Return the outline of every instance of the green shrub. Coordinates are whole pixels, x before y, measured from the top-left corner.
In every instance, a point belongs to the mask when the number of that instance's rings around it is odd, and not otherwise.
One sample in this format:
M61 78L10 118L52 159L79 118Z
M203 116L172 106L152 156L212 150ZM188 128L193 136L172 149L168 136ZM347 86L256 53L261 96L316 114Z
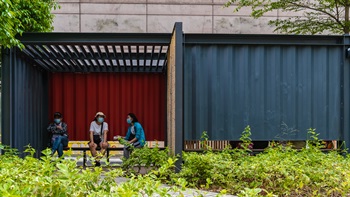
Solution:
M28 155L23 158L17 156L18 151L13 149L6 148L0 144L0 149L6 149L5 154L0 155L0 195L5 197L10 196L60 196L64 197L69 196L89 196L93 197L108 196L150 196L154 195L163 196L169 196L170 191L180 191L175 187L162 187L161 182L156 175L152 174L144 176L133 176L128 181L118 184L115 179L126 174L120 169L112 169L97 167L84 169L76 166L77 160L64 160L51 157L48 149L43 151L44 156L39 159L33 157L35 150L30 147L25 151Z
M23 158L8 153L0 156L0 179L2 183L0 186L0 196L85 196L94 191L109 191L111 188L116 186L116 184L113 177L121 176L123 172L119 169L115 169L107 172L102 172L102 168L98 168L82 170L76 167L76 161L55 159L49 156L50 154L50 150L43 151L44 156L39 159L34 158L32 153L33 149L29 148L25 151L31 154ZM101 179L101 174L106 178Z
M148 172L149 172L160 169L162 166L164 167L160 170L165 170L164 166L167 166L167 171L168 169L170 174L174 169L174 164L176 160L176 158L175 157L170 155L169 149L161 150L157 147L153 148L146 147L142 147L144 148L134 148L128 159L123 158L122 168L129 174L137 174L135 175L142 173L142 170ZM170 162L170 167L169 165Z
M235 194L240 197L247 196L348 196L350 192L350 155L342 156L336 151L324 153L319 149L323 147L314 129L307 130L310 137L305 148L297 150L289 146L274 143L262 153L255 156L250 155L251 133L247 126L241 137L242 144L240 149L226 149L221 152L214 152L209 148L200 153L193 152L189 153L184 152L182 169L179 174L174 173L176 157L171 156L168 149L164 150L145 148L133 150L129 159L124 161L122 166L124 170L120 169L103 169L99 167L84 169L76 166L76 160L63 160L50 157L50 150L43 151L43 155L39 160L33 157L35 150L28 146L25 152L27 156L23 158L18 157L18 151L7 147L0 144L0 149L6 150L0 157L0 196L145 196L157 195L162 196L170 196L169 191L176 191L181 195L180 189L184 189L188 186L218 191L222 194L227 193ZM127 175L130 177L129 181L117 184L114 178ZM163 182L181 187L160 187ZM139 175L142 166L148 170L146 175ZM207 141L209 137L205 136L203 142Z
M264 152L255 156L250 156L249 151L243 143L242 149L227 150L215 153L211 151L206 151L202 153L184 153L184 162L182 171L174 177L185 179L190 187L204 188L212 190L223 190L239 196L272 196L276 195L281 196L345 196L350 194L350 156L343 157L337 152L323 153L320 149L322 146L318 137L313 129L308 130L311 140L308 141L308 146L299 151L289 146L275 145L266 149ZM247 146L250 142L248 136L245 136L246 141L243 141ZM246 130L244 134L250 133Z

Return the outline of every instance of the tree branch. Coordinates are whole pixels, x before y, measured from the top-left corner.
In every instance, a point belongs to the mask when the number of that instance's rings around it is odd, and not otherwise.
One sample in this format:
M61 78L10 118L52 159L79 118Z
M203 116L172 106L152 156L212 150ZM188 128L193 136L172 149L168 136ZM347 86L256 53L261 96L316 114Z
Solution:
M339 15L339 9L338 2L339 4L338 0L335 0L336 13L336 17L339 21L340 16Z
M332 18L340 25L344 28L344 26L340 20L335 17L335 16L328 12L324 10L311 7L303 4L299 4L291 2L289 3L297 7L300 7L312 10L323 13L331 17Z
M274 25L277 27L274 31L279 30L285 33L289 33L304 34L310 33L312 34L321 33L325 30L338 34L343 32L343 28L341 27L331 19L327 18L321 21L318 17L314 17L310 16L312 17L308 19L302 19L298 16L297 19L292 21L288 19L283 20L279 20L271 21L268 23Z

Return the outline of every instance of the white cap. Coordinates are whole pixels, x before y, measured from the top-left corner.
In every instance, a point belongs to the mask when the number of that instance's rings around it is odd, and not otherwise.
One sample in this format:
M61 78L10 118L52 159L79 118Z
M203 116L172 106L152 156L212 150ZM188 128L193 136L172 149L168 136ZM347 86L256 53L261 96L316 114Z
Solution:
M106 117L103 112L97 112L95 116L95 117L100 116Z

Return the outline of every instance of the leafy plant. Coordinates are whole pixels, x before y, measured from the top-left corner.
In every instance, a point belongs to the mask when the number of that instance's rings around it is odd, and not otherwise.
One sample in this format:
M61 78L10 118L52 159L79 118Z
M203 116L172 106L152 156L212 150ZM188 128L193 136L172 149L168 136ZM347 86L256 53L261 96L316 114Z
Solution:
M326 32L326 33L339 34L349 34L350 30L350 24L349 20L350 10L350 1L346 0L315 0L311 1L307 0L273 0L275 1L267 0L228 0L225 6L228 7L234 4L235 8L234 11L238 11L245 7L251 8L251 16L255 18L263 17L263 15L273 11L278 11L284 13L293 13L293 16L274 19L269 21L269 24L276 27L275 31L279 31L283 33L296 34L318 34ZM296 15L295 13L300 13Z
M241 141L243 142L241 144L240 142L240 147L245 151L251 152L252 146L252 139L250 138L251 134L251 130L249 124L248 127L247 125L241 135L240 140Z
M173 177L175 179L184 178L190 187L200 188L219 191L223 191L240 196L345 196L350 194L350 178L348 175L350 172L350 156L343 157L335 151L326 154L321 151L322 144L313 128L308 130L310 136L309 147L298 150L294 149L290 146L284 146L277 144L266 149L263 153L252 156L248 154L243 154L243 149L228 150L213 153L209 151L201 153L191 152L184 153L184 162L181 172ZM243 131L241 139L243 143L249 144L250 134L249 126Z
M211 148L208 144L209 136L207 132L208 131L203 131L201 135L200 141L201 149L207 150L211 150Z
M281 128L281 132L275 136L275 139L279 141L279 142L283 144L287 144L290 142L285 138L289 138L296 135L299 131L296 129L292 127L290 127L284 122L282 122L281 125L280 130Z
M307 140L307 148L313 147L317 149L324 148L324 144L322 144L322 142L319 138L319 133L316 133L316 129L310 128L308 130L308 135L310 139L311 140Z
M136 174L145 173L149 172L153 170L170 170L172 167L174 170L174 164L176 160L176 158L172 156L170 156L170 152L169 149L161 150L157 147L151 148L147 147L133 149L131 154L129 158L128 159L124 158L122 158L123 163L122 164L122 168L129 174ZM166 169L163 165L167 166ZM161 171L160 174L162 174ZM143 170L144 172L141 171Z
M156 175L151 173L144 176L134 176L122 183L117 183L115 179L124 175L123 169L112 169L97 167L84 169L76 166L77 160L64 159L51 157L51 151L48 149L42 151L43 155L40 159L34 158L32 152L35 151L32 147L28 146L26 152L30 153L22 159L16 154L12 155L9 153L17 153L17 151L8 149L7 153L0 156L0 196L8 197L11 196L51 196L89 196L93 197L106 196L115 196L119 197L132 196L170 196L171 193L176 193L182 194L180 189L176 186L170 187L163 187L160 180Z
M24 0L0 0L0 11L1 15L0 20L0 45L4 46L5 48L9 48L15 46L24 47L16 37L17 35L21 35L25 32L45 32L53 30L52 21L53 23L54 14L51 13L52 9L60 8L55 0L32 0L28 1Z
M325 154L319 149L322 145L314 128L308 130L310 138L308 148L297 150L287 146L278 145L269 147L263 153L252 156L242 149L227 150L220 152L206 151L202 153L188 152L183 153L184 162L180 173L174 174L174 165L176 158L169 155L168 150L163 151L149 148L135 149L131 155L136 160L126 160L124 165L127 171L120 169L103 169L99 167L83 169L76 166L76 160L64 160L51 157L49 149L43 151L43 156L39 159L34 158L32 154L35 150L28 146L26 152L28 153L24 158L18 157L18 151L2 146L6 150L4 154L0 156L0 196L159 196L170 196L170 193L183 195L181 191L188 187L192 187L216 191L221 195L229 193L241 196L344 196L350 195L350 155L342 156L335 151ZM149 165L153 169L144 175L131 173L128 169ZM248 126L243 133L241 139L243 143L250 143L250 130ZM114 178L129 175L129 180L123 183L117 184ZM168 187L160 186L165 182L174 186Z
M238 197L258 197L263 196L258 194L263 190L259 188L249 189L251 188L243 188L245 189L241 191L238 195Z
M153 174L157 176L158 180L160 180L167 183L171 182L171 177L174 175L175 163L177 160L177 158L175 157L169 157L167 161L168 162L163 163L158 169L151 171ZM186 184L187 186L187 181L185 185L184 182L181 182L180 186L183 188Z

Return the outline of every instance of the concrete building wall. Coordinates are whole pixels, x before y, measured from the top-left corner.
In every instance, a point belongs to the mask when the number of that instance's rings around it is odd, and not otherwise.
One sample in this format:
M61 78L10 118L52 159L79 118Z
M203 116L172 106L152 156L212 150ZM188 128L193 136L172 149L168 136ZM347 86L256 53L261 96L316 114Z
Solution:
M268 20L289 16L276 11L270 13L259 19L254 19L249 16L250 10L246 8L237 13L233 13L234 7L226 8L222 7L227 0L58 0L62 8L54 11L56 17L54 21L55 32L127 32L168 33L172 31L173 26L175 22L183 22L184 33L213 33L256 34L266 34L273 33L273 27L268 26Z

